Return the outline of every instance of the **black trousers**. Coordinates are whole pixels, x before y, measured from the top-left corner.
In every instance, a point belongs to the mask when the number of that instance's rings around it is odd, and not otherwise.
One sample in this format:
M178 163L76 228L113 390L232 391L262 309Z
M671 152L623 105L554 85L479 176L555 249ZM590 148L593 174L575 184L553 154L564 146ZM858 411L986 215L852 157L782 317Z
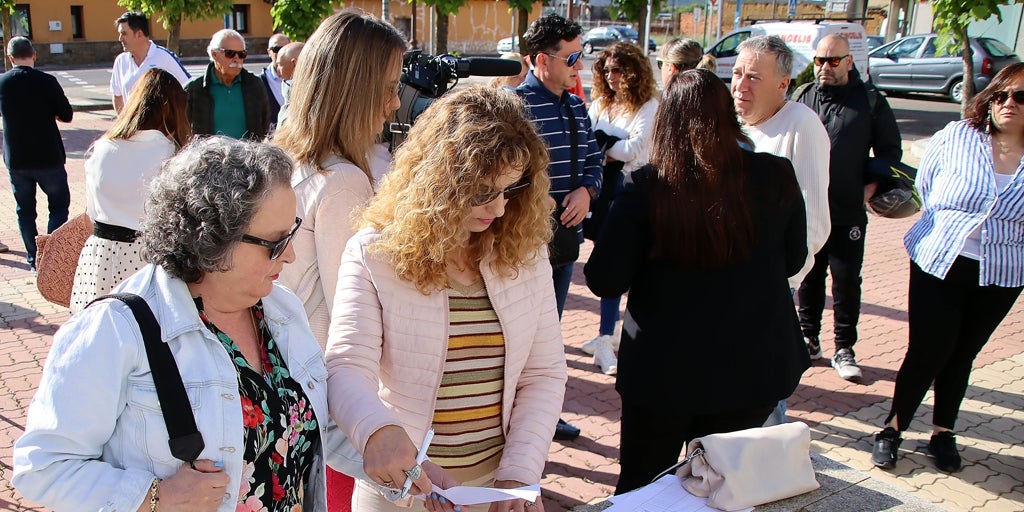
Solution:
M822 318L825 302L825 285L826 271L831 268L835 342L836 349L852 348L858 339L857 331L861 302L861 271L864 259L866 226L862 225L847 226L832 226L832 231L825 245L815 256L813 266L804 279L797 292L799 304L798 312L801 329L805 337L816 337L820 335Z
M899 431L906 430L929 387L934 384L934 402L933 425L953 430L966 389L974 360L999 324L1005 317L1022 291L1022 287L979 286L979 262L962 256L956 260L944 280L924 272L917 264L911 262L908 309L909 319L909 343L907 352L897 376L892 407L886 423L896 416Z
M667 412L663 408L632 405L628 400L623 398L620 443L620 474L615 494L621 494L648 484L658 474L678 462L684 443L704 435L742 430L761 426L775 407L775 403L720 414L700 415L680 415Z

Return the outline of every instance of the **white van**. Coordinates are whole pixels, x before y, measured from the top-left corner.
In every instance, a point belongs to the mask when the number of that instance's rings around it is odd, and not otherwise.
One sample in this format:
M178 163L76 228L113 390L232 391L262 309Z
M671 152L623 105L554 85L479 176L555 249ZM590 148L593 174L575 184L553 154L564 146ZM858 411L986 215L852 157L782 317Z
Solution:
M713 45L707 52L713 55L717 61L716 74L727 82L731 81L733 68L736 60L738 45L750 37L764 35L776 35L783 39L794 52L792 75L793 79L811 63L819 40L826 35L837 33L846 37L850 43L850 51L857 69L863 78L867 81L868 53L868 45L866 33L863 26L852 22L815 22L793 21L761 23L741 28L726 35Z

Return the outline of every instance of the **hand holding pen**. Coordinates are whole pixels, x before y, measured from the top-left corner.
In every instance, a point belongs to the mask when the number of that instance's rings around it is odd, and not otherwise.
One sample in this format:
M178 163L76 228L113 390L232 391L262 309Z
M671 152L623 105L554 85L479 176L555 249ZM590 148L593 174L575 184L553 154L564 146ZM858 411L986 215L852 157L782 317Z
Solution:
M431 480L422 469L411 482L408 489L403 496L402 489L410 476L406 471L412 472L417 463L417 454L416 447L402 427L395 425L389 425L379 429L367 440L363 454L365 472L380 488L381 492L390 499L399 499L411 493L416 494L430 493L432 486Z

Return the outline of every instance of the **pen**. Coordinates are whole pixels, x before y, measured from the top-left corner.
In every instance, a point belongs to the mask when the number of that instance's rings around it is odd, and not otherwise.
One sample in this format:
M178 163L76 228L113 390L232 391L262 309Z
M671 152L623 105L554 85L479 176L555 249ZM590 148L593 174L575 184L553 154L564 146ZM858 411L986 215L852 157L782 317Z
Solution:
M419 466L427 459L427 451L434 435L434 431L432 428L427 431L423 441L420 446L416 459L416 465ZM407 475L407 477L401 491L401 497L406 497L413 483L413 479Z

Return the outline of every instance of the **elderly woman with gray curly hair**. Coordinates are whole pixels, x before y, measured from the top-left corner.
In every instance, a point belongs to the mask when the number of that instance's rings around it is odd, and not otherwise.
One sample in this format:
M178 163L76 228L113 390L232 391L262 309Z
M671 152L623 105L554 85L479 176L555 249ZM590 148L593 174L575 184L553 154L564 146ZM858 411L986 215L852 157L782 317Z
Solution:
M295 259L290 243L299 222L295 217L296 200L289 183L293 164L281 150L262 144L215 137L194 142L168 161L154 181L140 232L144 255L149 264L114 290L139 295L149 305L178 367L205 448L193 463L187 464L173 457L139 325L128 307L119 300L99 300L72 317L55 336L39 388L29 410L26 431L14 448L14 486L27 498L55 510L325 511L324 449L327 432L326 370L320 347L309 329L302 305L294 295L274 283L283 265Z

